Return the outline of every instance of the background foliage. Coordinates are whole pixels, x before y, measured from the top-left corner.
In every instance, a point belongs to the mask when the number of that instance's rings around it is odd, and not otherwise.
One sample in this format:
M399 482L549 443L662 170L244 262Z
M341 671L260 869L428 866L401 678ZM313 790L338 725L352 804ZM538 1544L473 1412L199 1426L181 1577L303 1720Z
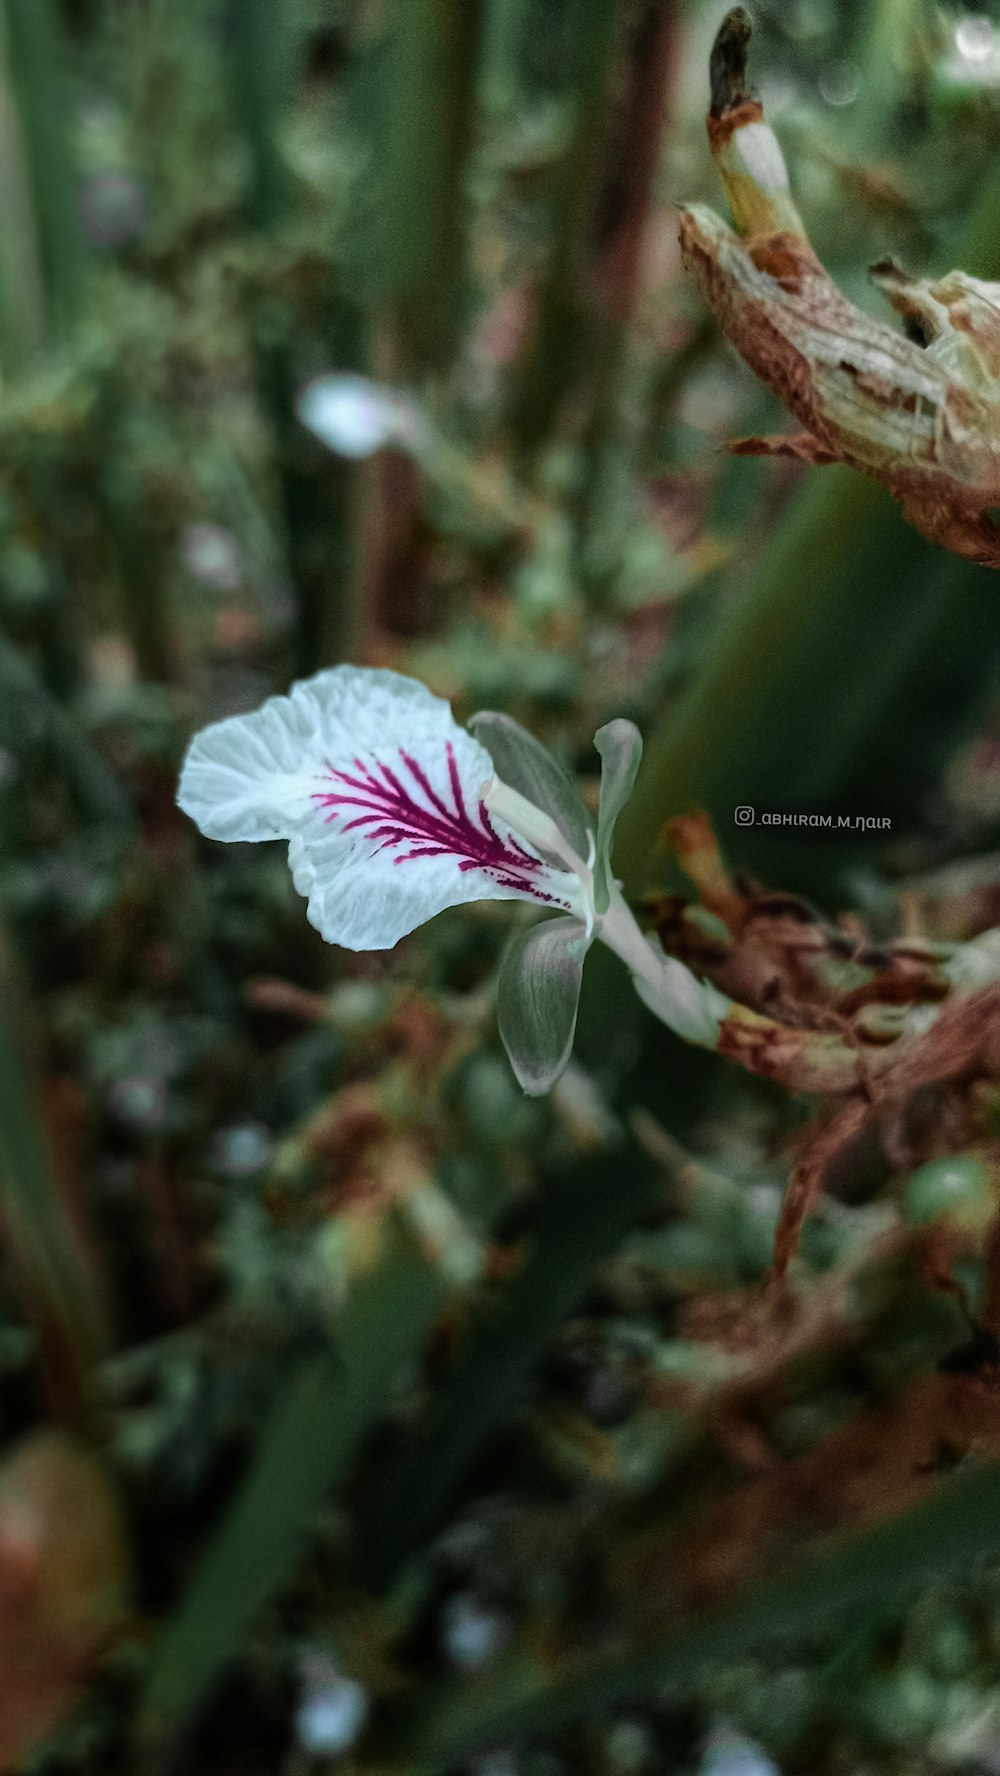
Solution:
M621 826L619 866L630 893L680 886L658 840L670 815L707 809L732 869L811 899L846 931L963 940L1000 922L999 604L996 577L925 543L879 488L843 470L726 457L724 439L782 422L679 272L674 199L720 202L703 131L713 0L2 0L0 108L0 1757L41 1773L359 1771L490 1776L836 1773L1000 1770L1000 1589L996 1545L998 1431L984 1241L998 1174L996 1084L983 1083L970 1125L930 1092L915 1191L910 1150L874 1136L831 1183L807 1229L782 1318L761 1294L791 1151L810 1104L680 1045L642 1012L613 961L591 958L576 1063L550 1101L521 1098L496 1040L492 988L510 908L453 911L384 957L327 951L308 927L278 848L203 845L173 805L177 766L191 730L341 658L398 666L471 710L509 709L594 787L594 727L625 714L647 735L646 763ZM876 258L1000 277L1000 42L989 21L925 0L760 4L753 64L816 249L850 296L877 311L865 268ZM408 390L433 418L443 443L423 469L391 451L357 463L330 454L296 420L295 398L313 376L355 370ZM735 825L733 808L891 817L875 831ZM933 1223L956 1178L973 1206L936 1259L914 1224Z

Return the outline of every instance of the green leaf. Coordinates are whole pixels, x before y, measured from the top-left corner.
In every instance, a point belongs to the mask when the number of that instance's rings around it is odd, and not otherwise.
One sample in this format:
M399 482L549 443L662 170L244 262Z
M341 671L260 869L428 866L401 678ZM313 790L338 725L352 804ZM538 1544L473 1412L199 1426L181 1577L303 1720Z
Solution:
M304 1359L287 1377L269 1420L264 1424L253 1462L156 1650L140 1708L139 1735L148 1741L177 1730L240 1648L253 1617L302 1551L313 1519L325 1496L343 1479L362 1438L379 1413L396 1370L419 1349L448 1289L442 1272L422 1254L404 1230L390 1224L379 1260L357 1278L339 1323L335 1350Z
M387 1584L403 1563L442 1524L466 1477L491 1441L508 1433L532 1391L534 1377L563 1322L577 1310L598 1265L617 1249L627 1232L647 1215L662 1191L662 1172L626 1130L608 1146L542 1168L536 1201L524 1229L524 1266L490 1298L489 1309L471 1320L468 1337L412 1439L382 1465L358 1502L358 1536L365 1581L377 1590ZM708 1095L691 1088L691 1064L704 1058L696 1050L684 1049L665 1089L677 1093L679 1109L672 1124L686 1129L685 1116L700 1114Z
M594 736L594 744L602 759L602 767L594 876L594 899L596 912L601 915L608 910L612 887L611 852L616 822L632 792L642 754L642 738L636 726L628 720L616 719L603 726Z
M502 713L483 711L472 716L468 726L489 753L500 779L552 817L566 838L582 858L587 859L592 833L592 821L571 779L543 745L516 721Z
M528 1095L537 1096L547 1092L563 1072L572 1049L584 960L589 943L584 926L574 917L560 916L541 923L518 935L506 951L500 974L497 1011L500 1033L518 1081Z
M415 1731L412 1718L401 1723L400 1736L410 1758L402 1767L421 1776L441 1776L493 1745L516 1745L541 1733L550 1737L582 1720L689 1681L707 1665L736 1661L828 1621L834 1611L870 1612L934 1583L995 1552L1000 1501L1000 1464L970 1467L897 1516L827 1540L790 1571L711 1610L628 1649L596 1656L561 1654L555 1638L537 1631L489 1669L482 1682L451 1680L440 1686L437 1702L426 1703Z

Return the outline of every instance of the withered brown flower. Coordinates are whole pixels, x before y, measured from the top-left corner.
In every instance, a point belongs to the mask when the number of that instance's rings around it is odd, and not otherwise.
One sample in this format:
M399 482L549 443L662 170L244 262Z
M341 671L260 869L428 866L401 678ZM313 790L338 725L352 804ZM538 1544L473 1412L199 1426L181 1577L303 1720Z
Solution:
M800 435L741 439L730 447L741 453L793 455L816 464L842 462L879 480L900 504L905 518L929 540L992 568L1000 563L1000 428L1000 286L954 271L934 281L909 277L886 259L871 269L873 278L908 324L908 334L873 319L849 301L835 285L809 244L790 192L784 158L757 99L747 94L744 77L750 22L740 7L723 20L712 54L708 137L729 201L736 231L703 205L681 209L681 253L730 343L805 429Z

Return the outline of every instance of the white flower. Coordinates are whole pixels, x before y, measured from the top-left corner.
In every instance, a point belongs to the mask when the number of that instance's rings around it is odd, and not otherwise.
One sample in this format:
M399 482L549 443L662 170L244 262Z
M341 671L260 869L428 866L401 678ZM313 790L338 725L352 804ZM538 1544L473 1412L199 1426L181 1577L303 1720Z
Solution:
M359 375L338 373L317 378L305 387L298 397L297 412L302 424L330 449L341 456L356 460L367 458L383 447L393 444L405 449L417 449L428 435L427 423L414 403L399 392Z
M208 837L225 840L287 839L294 883L308 901L308 916L325 939L355 950L385 949L446 907L483 899L523 899L593 921L590 871L575 855L551 818L498 780L488 751L454 721L449 705L418 682L393 672L340 666L295 685L289 695L271 698L256 712L219 721L195 736L183 765L177 801Z
M728 1001L641 933L610 870L615 819L630 794L642 747L638 731L627 721L610 722L594 736L603 764L597 828L568 777L540 743L508 717L487 712L474 717L475 736L456 725L448 705L418 682L393 672L341 666L300 683L251 714L217 722L193 738L182 770L177 801L209 838L245 841L285 838L294 884L308 901L308 917L325 939L355 950L386 949L444 908L481 899L521 899L561 914L517 935L506 953L497 985L500 1033L518 1079L529 1094L547 1091L564 1070L572 1049L584 960L597 937L624 961L645 1004L685 1040L715 1047Z

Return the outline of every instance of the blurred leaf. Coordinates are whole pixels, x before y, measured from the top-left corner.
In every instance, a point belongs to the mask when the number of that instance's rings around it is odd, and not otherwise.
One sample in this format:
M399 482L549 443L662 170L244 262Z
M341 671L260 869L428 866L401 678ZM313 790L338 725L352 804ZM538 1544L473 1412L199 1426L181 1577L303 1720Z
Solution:
M473 1329L418 1432L359 1502L359 1530L366 1579L379 1587L439 1523L467 1471L490 1438L505 1430L528 1396L536 1368L559 1327L586 1291L596 1267L649 1208L661 1183L655 1167L635 1142L628 1138L606 1150L580 1159L558 1172L542 1173L538 1206L522 1237L527 1256L515 1277L496 1297Z
M140 1711L139 1733L154 1737L179 1729L238 1650L253 1615L283 1578L307 1539L310 1521L325 1497L343 1477L359 1443L383 1406L386 1391L401 1363L417 1354L446 1292L443 1276L394 1224L386 1224L385 1243L371 1267L358 1274L336 1329L335 1350L306 1360L284 1382L281 1398L263 1429L252 1465L158 1646Z
M25 736L38 728L49 739L79 807L95 823L113 829L123 849L131 834L132 810L127 791L91 743L80 723L43 685L22 654L0 632L0 746L18 757L22 750Z
M816 472L798 490L758 561L750 586L722 611L701 668L673 709L649 736L634 793L619 822L617 866L633 890L644 886L657 837L668 817L697 808L708 810L736 866L791 887L829 893L850 857L872 857L873 838L855 842L764 825L734 826L733 809L744 803L759 811L889 813L897 833L905 817L915 819L945 758L967 731L990 685L985 669L1000 631L996 578L990 571L937 552L906 526L883 490L840 467Z
M551 1648L543 1662L525 1645L512 1654L503 1672L494 1665L481 1682L451 1687L406 1745L413 1762L404 1766L424 1776L439 1776L489 1746L515 1744L534 1734L552 1735L579 1719L690 1680L702 1664L740 1660L777 1639L799 1635L835 1612L850 1608L858 1612L901 1598L996 1550L1000 1503L1000 1466L993 1464L965 1471L908 1512L826 1547L793 1571L731 1605L671 1631L659 1641L602 1658L566 1662L560 1673Z

